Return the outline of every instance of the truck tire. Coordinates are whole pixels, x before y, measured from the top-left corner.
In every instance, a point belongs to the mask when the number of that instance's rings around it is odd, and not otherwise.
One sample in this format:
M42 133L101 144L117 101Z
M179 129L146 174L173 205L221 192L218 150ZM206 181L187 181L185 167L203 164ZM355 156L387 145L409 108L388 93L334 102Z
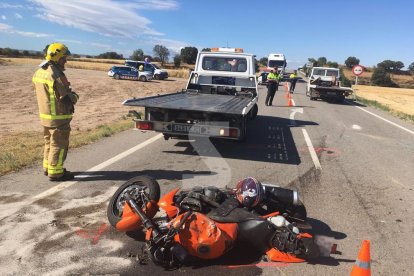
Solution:
M139 79L141 81L146 82L147 80L148 79L144 76L140 76Z
M254 120L257 116L258 112L258 106L256 103L250 111L249 114L249 118L250 120Z
M139 207L146 205L147 202L141 202L143 199L148 200L158 201L160 197L160 187L157 181L151 177L143 175L132 178L119 187L110 200L107 211L107 216L110 223L114 228L121 219L122 217L123 205L125 201L122 196L127 192L132 192L143 191L144 196L140 197L136 201Z
M117 74L114 74L114 77L113 75L114 79L119 80L120 78L121 77Z
M155 80L161 80L161 78L159 74L155 74L154 77Z

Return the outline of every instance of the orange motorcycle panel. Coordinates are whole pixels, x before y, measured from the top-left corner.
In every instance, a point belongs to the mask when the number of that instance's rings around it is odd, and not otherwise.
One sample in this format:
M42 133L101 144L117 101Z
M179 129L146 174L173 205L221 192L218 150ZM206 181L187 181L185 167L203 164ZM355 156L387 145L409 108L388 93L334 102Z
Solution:
M283 252L280 251L274 248L273 248L266 252L266 254L271 261L280 262L290 263L294 263L305 262L305 260L297 257L294 255Z
M117 230L126 232L129 231L133 231L137 230L141 227L142 223L142 222L138 214L135 213L131 208L127 202L125 202L122 217L120 221L116 224L116 228ZM143 210L146 215L150 218L151 218L157 213L158 209L157 203L153 201L149 201L151 202L148 202L145 209Z
M302 238L312 238L312 235L308 233L301 233L297 235L297 238L301 239Z
M175 205L174 207L174 202L173 200L174 196L177 192L179 189L180 188L176 188L174 189L165 195L159 200L158 205L160 207L165 211L168 217L168 218L172 219L173 218L177 215L179 211L177 207Z
M216 224L222 231L226 233L231 240L236 240L237 236L237 229L238 231L237 223L219 223L215 222Z
M262 216L260 217L264 219L271 217L276 216L280 214L280 212L272 212L274 213L270 213L266 215Z
M233 232L238 228L229 226L224 230L220 229L219 225L204 215L199 213L193 213L187 220L180 231L174 238L174 240L182 245L190 255L203 259L214 259L219 257L232 248L234 241L226 232L233 233L233 237L237 235ZM183 213L174 221L173 225L176 227L182 219Z
M151 228L147 230L146 233L145 240L148 241L151 239L152 233L152 228Z

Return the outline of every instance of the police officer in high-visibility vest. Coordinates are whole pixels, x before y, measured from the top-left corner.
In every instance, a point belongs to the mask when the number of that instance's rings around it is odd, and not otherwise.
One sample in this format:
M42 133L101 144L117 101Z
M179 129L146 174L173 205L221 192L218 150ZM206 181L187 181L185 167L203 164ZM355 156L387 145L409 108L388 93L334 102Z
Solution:
M44 151L43 166L44 174L48 176L51 181L65 181L74 179L74 175L65 169L63 165L67 155L69 143L70 125L74 111L74 106L80 97L70 89L70 84L64 74L66 59L70 52L64 44L58 43L53 43L45 47L45 61L40 64L32 79L37 98L40 116L40 120L43 127L45 144Z
M270 72L267 77L268 84L267 89L268 87L267 96L265 102L266 107L267 106L271 106L277 89L278 89L279 82L280 76L277 72L277 68L273 69L275 70L270 70Z
M289 88L290 93L293 93L295 89L296 83L298 78L297 75L297 70L293 70L295 71L291 74L290 75L289 80L290 78L290 90Z

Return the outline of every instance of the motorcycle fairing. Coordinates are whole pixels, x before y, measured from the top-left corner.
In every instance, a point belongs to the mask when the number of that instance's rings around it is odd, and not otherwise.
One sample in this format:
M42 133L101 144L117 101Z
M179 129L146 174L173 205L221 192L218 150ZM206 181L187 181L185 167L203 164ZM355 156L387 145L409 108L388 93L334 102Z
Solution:
M233 247L234 240L237 234L237 224L228 224L221 228L222 224L218 224L201 213L193 213L184 224L182 228L174 238L175 241L183 246L187 250L190 255L203 259L214 259L221 256ZM182 218L183 214L180 214L174 221L172 225L175 227L179 224Z
M131 208L127 202L125 202L124 206L121 220L116 224L116 228L117 230L126 232L129 231L133 231L137 230L141 227L142 223L141 219L138 214L135 213ZM153 218L154 216L158 211L158 206L156 202L154 201L149 201L143 211L149 218Z
M266 252L266 254L271 261L282 262L290 263L294 263L305 262L305 260L297 257L291 254L285 253L278 250L274 248L272 248Z
M175 188L162 197L158 202L158 206L162 208L166 213L169 219L171 219L175 217L179 212L179 209L175 206L174 205L174 197L177 192L178 192L179 188Z

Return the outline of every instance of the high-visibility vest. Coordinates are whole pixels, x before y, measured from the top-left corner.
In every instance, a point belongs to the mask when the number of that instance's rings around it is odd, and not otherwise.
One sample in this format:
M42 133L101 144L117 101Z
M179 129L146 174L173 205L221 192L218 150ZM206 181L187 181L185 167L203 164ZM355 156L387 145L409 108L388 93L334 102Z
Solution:
M296 74L292 73L290 76L290 78L296 78L298 76Z
M73 106L71 102L63 99L66 95L70 94L69 83L62 71L61 71L53 65L49 65L46 69L40 68L36 71L32 79L36 93L38 103L40 119L43 126L50 127L56 127L62 125L71 121L72 117L72 112ZM59 81L59 85L55 85L57 81Z
M277 82L280 78L280 75L279 74L269 73L267 77L268 80L272 80L270 79L277 80Z

